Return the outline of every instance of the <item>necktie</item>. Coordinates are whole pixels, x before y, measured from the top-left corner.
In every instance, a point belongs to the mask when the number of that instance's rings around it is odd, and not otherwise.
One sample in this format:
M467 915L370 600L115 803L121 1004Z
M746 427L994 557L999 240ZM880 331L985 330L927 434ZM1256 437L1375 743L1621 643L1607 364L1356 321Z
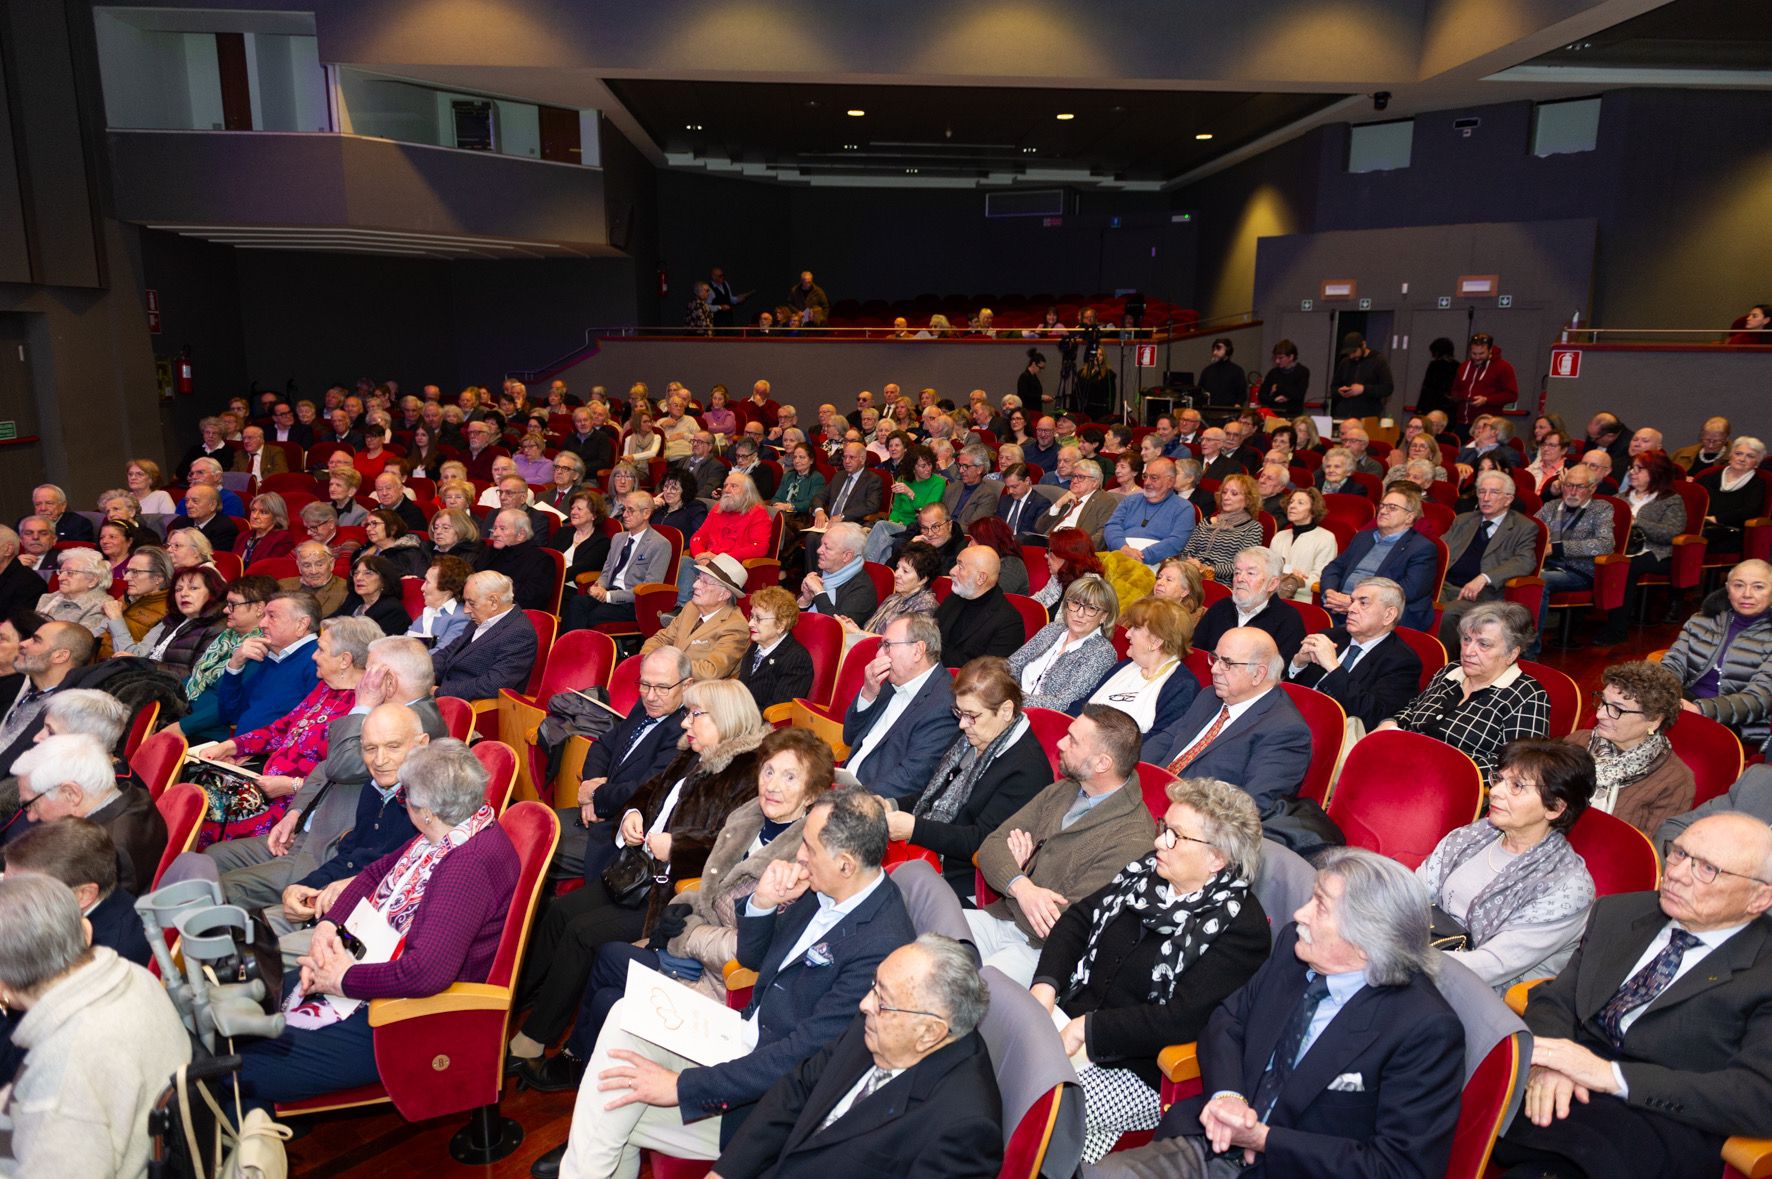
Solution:
M1351 643L1341 660L1343 669L1350 672L1363 654L1364 649L1357 643Z
M1275 1047L1273 1057L1258 1083L1251 1105L1260 1120L1267 1120L1296 1063L1306 1033L1320 1003L1328 994L1327 976L1317 975L1309 983L1283 1029Z
M753 657L750 670L750 674L754 676L762 663L764 656L764 650L759 647Z
M846 479L836 499L831 505L828 515L837 516L841 515L852 486L855 476L850 474Z
M1623 1037L1622 1021L1627 1014L1650 1003L1673 981L1685 952L1700 942L1698 937L1682 929L1673 929L1668 944L1639 971L1624 983L1595 1017L1615 1046L1620 1045Z
M1169 763L1167 768L1169 773L1177 775L1201 755L1228 722L1230 714L1229 705L1222 707L1216 719L1198 739Z
M876 1066L871 1069L861 1088L849 1105L840 1115L834 1107L832 1112L820 1126L821 1130L828 1127L843 1115L851 1112L876 1091L891 1080L891 1072Z
M622 585L620 579L638 543L630 535L624 541L621 552L610 575L609 588L618 588Z
M1021 513L1026 501L1026 496L1016 501L1008 519L1008 527L1012 534L1019 534L1018 524Z
M631 756L646 737L659 722L658 718L648 717L638 728L615 765L620 766Z
M0 724L0 747L9 746L35 717L40 710L38 703L46 693L28 684L24 693Z

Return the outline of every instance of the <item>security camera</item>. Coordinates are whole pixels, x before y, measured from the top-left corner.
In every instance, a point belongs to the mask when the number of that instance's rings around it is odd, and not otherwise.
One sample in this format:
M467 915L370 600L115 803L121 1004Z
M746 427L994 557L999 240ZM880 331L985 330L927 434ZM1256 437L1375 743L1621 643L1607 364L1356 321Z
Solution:
M1385 110L1388 106L1391 96L1390 92L1386 91L1381 91L1376 93L1372 97L1375 111L1381 112Z

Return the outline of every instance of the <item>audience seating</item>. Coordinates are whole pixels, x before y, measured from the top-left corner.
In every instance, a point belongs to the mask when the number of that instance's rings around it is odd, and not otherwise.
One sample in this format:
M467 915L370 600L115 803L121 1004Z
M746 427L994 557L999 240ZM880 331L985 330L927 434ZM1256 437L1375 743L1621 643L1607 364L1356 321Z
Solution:
M1029 707L1023 710L1033 733L1045 752L1056 779L1059 773L1058 741L1067 734L1074 718L1064 712L1038 707Z
M566 782L558 776L551 784L545 781L546 756L536 744L537 731L554 696L563 691L577 691L606 684L617 660L614 639L594 630L579 630L562 635L549 653L537 692L532 697L505 688L497 699L498 739L519 753L516 775L517 798L536 798L556 806L572 805L576 800L576 781ZM543 790L551 785L551 791L544 795Z
M1346 712L1338 701L1320 691L1288 682L1280 685L1302 715L1310 731L1312 744L1310 761L1298 792L1299 797L1311 799L1327 808L1334 783L1334 774L1341 755L1346 734Z
M1535 630L1542 628L1541 608L1543 603L1543 566L1549 550L1549 530L1544 522L1533 517L1528 517L1537 531L1533 574L1508 579L1503 586L1503 596L1506 601L1517 603L1527 610Z
M1351 846L1363 847L1397 860L1412 869L1418 866L1449 832L1476 819L1483 799L1483 780L1476 764L1463 752L1431 737L1397 730L1373 732L1352 747L1325 808Z
M1026 639L1031 640L1038 631L1050 621L1045 607L1031 597L1019 594L1005 593L1004 597L1016 610L1022 618Z
M659 615L675 608L678 592L675 582L640 583L633 588L635 621L600 623L592 629L615 638L630 637L649 638L663 627Z
M179 783L155 797L155 805L165 824L168 835L166 847L153 875L153 884L146 892L158 886L161 878L174 859L193 848L208 805L208 797L203 788L190 783Z
M1668 586L1671 592L1682 592L1698 586L1703 576L1706 542L1702 534L1702 522L1708 512L1708 491L1688 478L1674 481L1673 488L1682 498L1686 508L1687 532L1674 536L1671 567L1664 573L1639 573L1632 579L1638 587ZM1642 594L1640 607L1646 614L1648 595Z
M1636 828L1612 815L1590 806L1580 816L1567 834L1568 842L1583 859L1594 882L1597 896L1653 890L1659 886L1661 868L1659 856L1649 838Z
M781 573L781 561L772 557L748 558L742 562L747 571L747 578L745 589L747 595L770 586L779 586L782 580Z
M1020 548L1021 556L1028 578L1030 595L1039 593L1048 583L1052 575L1047 559L1049 549L1042 545L1022 544Z
M299 578L299 569L294 557L274 557L255 560L244 572L251 576L267 576L279 581Z
M503 814L509 804L519 765L518 756L512 747L499 740L482 740L472 745L472 752L490 775L485 794L485 801L492 806L497 814Z
M1282 600L1299 614L1307 635L1326 632L1332 628L1334 623L1328 612L1316 604L1283 597Z
M981 969L991 998L979 1031L990 1052L1003 1102L1005 1153L998 1179L1036 1179L1040 1176L1069 1176L1075 1172L1083 1146L1084 1112L1079 1083L1047 1011L1027 990L991 966Z
M624 716L631 712L639 702L638 685L643 657L635 655L619 661L609 677L608 690L611 706ZM576 735L569 738L563 751L560 768L555 778L556 783L566 783L573 793L566 806L576 801L576 785L582 778L582 767L593 739ZM557 792L563 788L556 784Z
M1170 804L1167 794L1168 787L1179 779L1163 767L1140 761L1137 766L1137 774L1143 799L1154 820L1161 821Z
M124 740L123 755L126 761L131 761L154 729L161 707L159 701L150 701L135 712Z
M1682 710L1666 733L1673 750L1693 773L1695 782L1695 806L1727 793L1744 771L1745 759L1743 744L1735 732L1719 722L1700 713Z
M873 584L878 602L882 602L894 592L894 570L884 564L876 562L864 562L863 571ZM863 624L868 620L862 619Z
M534 626L537 637L537 652L524 687L524 695L532 700L538 695L559 624L559 618L555 613L527 608L524 612ZM496 735L498 727L498 698L486 698L469 702L475 716L474 729L482 738Z
M422 577L406 576L401 579L402 604L410 618L416 621L421 617L424 609L424 581Z
M177 779L182 769L189 743L180 733L166 728L145 739L134 753L127 758L128 764L146 786L152 799L157 801Z
M1370 526L1375 522L1376 509L1372 500L1368 496L1345 493L1327 493L1323 497L1328 509L1324 521L1333 520L1349 524L1355 532Z
M468 701L454 697L440 696L435 699L450 737L465 741L469 739L475 719L472 707Z
M1448 653L1436 635L1406 627L1397 627L1393 634L1415 652L1422 665L1419 683L1419 690L1425 691L1432 679L1449 661Z
M1575 731L1582 716L1582 693L1573 679L1565 673L1544 664L1522 659L1517 663L1521 670L1539 682L1549 697L1550 707L1548 738L1560 739Z

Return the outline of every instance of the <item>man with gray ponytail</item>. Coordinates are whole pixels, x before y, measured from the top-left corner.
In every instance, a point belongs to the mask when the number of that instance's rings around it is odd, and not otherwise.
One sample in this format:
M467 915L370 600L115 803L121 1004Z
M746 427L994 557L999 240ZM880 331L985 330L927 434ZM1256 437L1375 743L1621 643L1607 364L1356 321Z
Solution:
M1313 894L1279 934L1269 961L1216 1011L1198 1045L1203 1096L1172 1106L1149 1146L1112 1155L1081 1172L1088 1179L1215 1179L1236 1175L1263 1177L1280 1175L1438 1177L1448 1163L1463 1084L1464 1032L1459 1018L1434 986L1435 952L1429 948L1429 898L1408 869L1371 851L1338 847L1320 856Z

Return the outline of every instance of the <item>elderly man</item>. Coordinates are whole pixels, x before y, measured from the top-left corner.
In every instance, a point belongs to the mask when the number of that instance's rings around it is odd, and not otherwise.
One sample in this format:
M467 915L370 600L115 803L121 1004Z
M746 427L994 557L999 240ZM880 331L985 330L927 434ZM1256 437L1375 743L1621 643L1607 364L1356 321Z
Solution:
M497 444L498 432L496 425L490 420L476 419L466 422L463 431L468 451L465 461L469 478L476 481L489 481L494 477L492 467L494 460L503 457L509 457L509 451Z
M688 542L685 555L694 559L682 562L679 574L679 606L687 603L700 570L717 554L729 555L742 569L744 560L770 556L771 519L751 481L744 475L729 472L723 481L716 508Z
M114 773L110 753L88 734L70 734L46 738L12 762L11 773L19 779L20 812L34 823L45 824L70 815L86 818L107 829L118 850L119 885L138 897L150 887L168 838L166 825L146 791L121 787Z
M750 640L748 623L736 603L744 594L746 569L738 560L724 553L711 554L706 563L692 566L695 571L690 597L667 626L650 636L640 648L643 655L667 646L681 649L690 659L695 680L724 679L733 675Z
M960 453L956 462L958 477L948 485L940 501L947 512L963 532L976 521L997 513L1002 490L1000 483L986 479L992 460L989 450L979 443L966 446Z
M221 513L229 516L242 517L246 515L245 505L238 495L224 487L223 466L217 459L200 459L192 464L190 475L190 486L205 485L215 489L219 497Z
M766 499L772 495L776 485L774 473L770 468L764 465L759 453L760 445L759 441L748 436L738 438L732 449L732 472L742 474L751 479L760 496ZM761 430L761 424L757 423L759 434Z
M1000 896L981 909L966 910L966 917L982 959L1025 987L1031 985L1043 943L1065 908L1094 893L1149 849L1152 825L1137 779L1142 737L1130 715L1108 705L1088 704L1059 741L1059 778L999 825L982 843L975 858L985 882Z
M1081 448L1073 444L1065 444L1058 448L1055 469L1048 471L1040 481L1042 485L1068 489L1077 462L1083 458Z
M49 523L54 530L58 541L78 541L93 542L97 538L92 523L84 517L67 511L68 503L66 493L58 485L45 483L34 488L32 494L33 515Z
M883 515L883 484L866 466L867 450L862 442L848 442L842 447L841 474L833 475L827 499L828 508L820 506L814 513L814 526L823 527L833 522L870 523Z
M315 686L318 676L309 646L317 640L321 615L317 600L305 592L283 592L269 599L261 618L262 635L246 638L236 647L214 688L193 700L190 713L174 727L193 743L225 739L231 726L242 732L254 731L293 711Z
M884 808L878 799L857 787L838 787L816 800L805 821L804 836L795 860L778 860L763 869L754 892L739 906L738 961L759 974L745 1018L757 1028L757 1047L738 1058L707 1066L667 1051L626 1031L628 999L619 1000L610 1011L589 1060L585 1084L580 1087L568 1143L535 1163L533 1175L633 1179L638 1173L642 1147L678 1158L716 1159L722 1145L740 1137L757 1101L780 1079L841 1037L887 956L916 937L902 897L881 866L888 842Z
M52 522L29 515L21 520L18 527L19 549L16 560L32 572L39 580L36 592L29 597L29 604L33 605L43 592L42 583L47 582L57 571L62 550L56 548L56 536Z
M438 696L452 696L471 701L496 698L503 688L521 689L529 679L538 651L538 637L529 616L516 605L511 578L496 571L479 571L468 578L463 597L464 609L471 621L461 637L431 655Z
M1251 422L1238 418L1225 423L1223 430L1225 438L1224 453L1237 462L1243 473L1253 474L1261 464L1264 455L1251 443L1256 429Z
M1643 892L1602 897L1593 907L1580 948L1558 977L1534 990L1524 1017L1535 1039L1524 1107L1495 1149L1507 1176L1650 1175L1697 1179L1719 1173L1718 1154L1727 1135L1772 1136L1772 1081L1763 1065L1772 1055L1772 932L1764 915L1772 903L1772 829L1749 815L1734 813L1701 818L1672 839L1658 894Z
M1129 1179L1160 1174L1171 1179L1303 1175L1355 1179L1381 1174L1406 1179L1437 1179L1448 1166L1462 1093L1465 1035L1460 1019L1434 984L1438 958L1428 946L1428 896L1407 868L1367 850L1337 847L1321 855L1311 897L1278 932L1273 953L1247 984L1218 1007L1197 1045L1203 1092L1168 1111L1150 1145L1111 1156L1081 1171L1085 1179Z
M1247 473L1246 469L1234 453L1236 446L1230 439L1226 429L1218 427L1209 427L1200 433L1199 440L1202 469L1201 478L1221 480L1235 474Z
M523 513L529 519L532 535L539 543L547 538L562 519L562 514L547 504L535 505L532 489L521 475L513 472L500 477L491 489L497 497L497 506L482 516L480 523L483 532L490 534L495 523L495 512L514 511Z
M562 443L561 450L575 455L580 459L585 470L592 473L612 467L614 463L614 441L608 432L597 424L591 407L579 407L572 411L572 431Z
M20 558L22 546L20 535L11 528L0 524L0 618L9 617L18 610L32 608L45 591L45 580Z
M698 429L691 435L689 456L680 463L693 477L685 491L693 498L715 498L720 494L727 472L727 467L714 456L714 439L712 433L705 429Z
M1283 659L1290 661L1297 653L1305 637L1302 615L1285 599L1275 595L1285 564L1281 555L1263 546L1253 546L1238 553L1234 561L1231 593L1208 608L1197 624L1192 645L1211 652L1226 632L1236 627L1253 627L1269 634Z
M765 432L776 427L781 406L771 398L771 383L765 379L760 379L753 383L752 392L745 405L746 417L749 421L761 422Z
M1056 469L1060 445L1056 438L1056 422L1051 416L1042 416L1034 423L1033 438L1023 446L1024 461L1040 467L1042 474Z
M827 528L817 551L818 572L808 573L801 583L798 605L803 610L848 618L858 626L864 625L878 606L877 592L872 580L863 569L864 532L858 524L840 522Z
M57 879L73 892L82 914L92 927L91 945L112 948L121 957L146 968L152 957L139 914L134 909L135 896L119 883L120 860L116 845L106 828L88 819L73 816L34 826L5 847L5 866L7 877L42 876ZM25 1013L15 1010L9 1018L0 1017L0 1027L8 1031L7 1043L0 1045L0 1077L12 1077L24 1053L10 1042L10 1033Z
M959 727L953 713L952 678L942 666L943 637L927 615L908 615L889 623L876 657L866 666L861 692L847 705L842 740L851 747L846 768L862 783L881 797L911 799L923 790Z
M1455 460L1456 473L1460 484L1470 479L1480 458L1486 454L1505 467L1510 468L1526 465L1523 454L1505 443L1512 433L1511 424L1501 417L1486 414L1478 417L1470 426L1470 442L1457 453Z
M1182 551L1193 531L1198 513L1191 502L1175 494L1176 468L1173 459L1158 459L1146 465L1141 495L1127 495L1119 504L1102 532L1107 550L1120 552L1151 567Z
M958 668L982 655L1008 657L1026 642L1026 629L1019 612L1006 599L999 583L1001 560L994 550L975 544L960 552L952 571L952 593L936 610L934 621L941 633L941 655L947 667Z
M1549 530L1549 548L1541 575L1545 582L1539 617L1547 617L1551 593L1582 589L1593 585L1595 577L1595 557L1614 552L1614 511L1610 502L1595 499L1596 477L1591 469L1578 465L1565 470L1560 479L1562 498L1544 501L1536 516Z
M1105 530L1121 502L1121 496L1103 489L1102 467L1100 461L1084 459L1074 464L1068 489L1055 499L1048 509L1035 518L1033 530L1043 536L1061 528L1077 528L1089 534L1092 546L1098 550L1106 548Z
M1289 665L1289 676L1295 684L1316 689L1339 702L1349 717L1358 717L1369 730L1396 713L1418 693L1422 668L1418 654L1393 633L1406 607L1403 588L1387 578L1371 577L1361 582L1352 593L1343 624L1325 632L1307 635Z
M1285 503L1291 484L1290 470L1285 464L1273 461L1265 462L1256 473L1257 488L1261 497L1260 510L1279 520L1286 520Z
M231 469L238 473L244 473L261 481L271 475L288 472L287 456L280 447L267 447L265 431L260 426L250 425L243 429L241 447L232 457Z
M216 488L202 484L193 484L187 491L183 501L181 513L168 524L168 533L185 528L195 528L207 538L215 551L231 551L238 536L238 525L223 512L221 495Z
M1538 570L1538 529L1531 520L1510 508L1517 490L1510 476L1499 471L1485 471L1476 476L1477 510L1458 515L1443 538L1450 556L1441 600L1443 611L1439 635L1450 651L1459 648L1457 624L1465 611L1479 602L1500 600L1507 579L1535 575Z
M1630 430L1617 415L1608 411L1600 411L1592 416L1587 426L1587 439L1589 450L1598 449L1604 451L1610 459L1610 470L1605 474L1610 478L1621 479L1629 465L1628 448L1631 436Z
M822 1179L864 1157L894 1174L942 1176L948 1179L990 1179L1000 1173L1003 1149L1001 1100L988 1051L976 1029L988 1007L989 993L968 946L935 933L926 933L879 964L872 989L861 999L860 1014L838 1040L774 1084L739 1137L719 1156L709 1179L768 1174L780 1179ZM900 1086L872 1108L862 1103L891 1083Z
M279 580L278 587L286 592L304 592L313 595L319 604L322 617L329 617L337 612L350 592L349 582L336 575L336 559L326 544L311 540L296 546L294 555L299 577Z
M1678 449L1671 456L1674 462L1688 472L1696 473L1710 467L1723 465L1728 461L1732 440L1732 425L1728 418L1717 416L1706 419L1701 428L1698 442Z
M634 586L659 582L668 569L672 544L649 526L656 502L649 493L634 491L623 498L621 517L625 529L614 538L599 579L584 589L583 594L567 597L561 632L588 628L604 623L634 621Z
M1152 733L1145 747L1145 759L1177 776L1216 778L1239 786L1253 797L1265 820L1275 814L1297 791L1313 755L1310 729L1281 686L1285 664L1270 635L1254 628L1237 628L1225 632L1210 655L1212 692L1200 692L1187 712L1170 726Z
M389 464L374 479L372 495L380 509L391 511L401 518L409 531L423 535L427 528L427 522L423 512L408 494L398 464Z
M1643 427L1633 433L1627 447L1627 456L1632 459L1647 451L1663 449L1663 435L1660 430L1652 427Z
M500 509L493 518L488 537L490 543L478 555L475 564L476 571L502 574L513 588L514 600L519 609L550 611L554 608L553 587L558 571L551 558L538 541L528 511L522 508Z
M93 635L84 627L70 622L52 621L39 626L35 633L21 640L14 661L14 674L0 679L0 772L0 777L13 773L13 761L32 745L44 722L44 714L53 694L71 686L76 673L89 661L94 648Z
M1368 453L1369 437L1363 425L1357 419L1343 423L1340 432L1340 445L1353 458L1354 471L1380 477L1385 473L1385 465Z

